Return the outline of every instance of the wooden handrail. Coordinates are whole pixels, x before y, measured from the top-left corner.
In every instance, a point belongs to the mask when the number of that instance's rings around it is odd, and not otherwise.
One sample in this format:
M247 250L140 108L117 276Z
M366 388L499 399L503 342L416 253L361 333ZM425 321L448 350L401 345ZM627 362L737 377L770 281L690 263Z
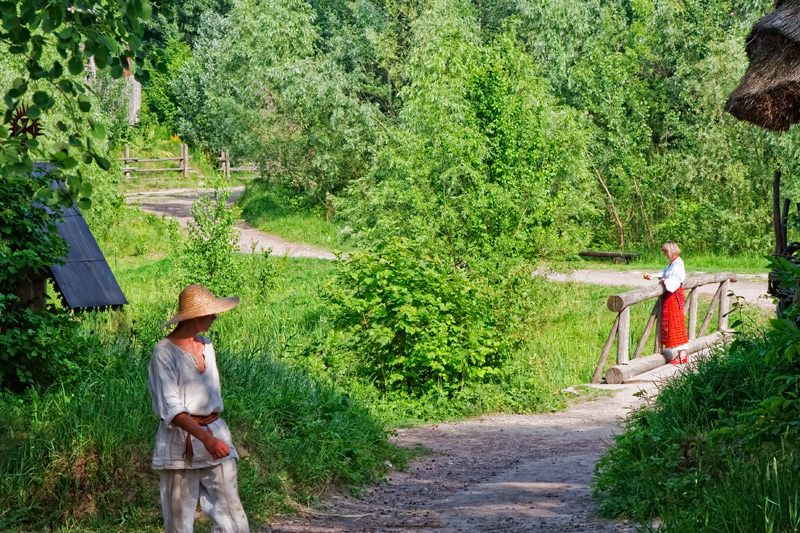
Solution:
M667 292L661 283L653 286L634 290L610 296L607 302L608 309L618 314L592 378L593 383L598 383L614 340L617 339L617 367L613 367L605 376L608 383L622 383L620 380L657 367L667 362L666 356L662 355L660 329L661 331L663 297ZM689 342L686 349L687 353L693 353L702 349L728 331L727 315L729 310L728 293L730 283L739 280L734 273L707 274L685 279L682 287L691 290L685 302L689 309L689 326L687 330ZM633 360L629 361L630 344L630 306L653 298L657 299L642 335L637 344L633 356ZM711 284L719 284L700 329L699 337L696 330L699 288ZM653 329L655 329L655 343L653 356L640 357ZM718 304L718 325L716 331L706 335L714 310Z
M666 292L662 284L658 283L650 287L646 287L611 296L608 298L607 305L609 311L620 312L626 307L662 295ZM700 286L715 283L720 283L727 280L734 282L738 281L737 275L725 271L724 273L708 274L685 279L683 285L684 290L691 289Z

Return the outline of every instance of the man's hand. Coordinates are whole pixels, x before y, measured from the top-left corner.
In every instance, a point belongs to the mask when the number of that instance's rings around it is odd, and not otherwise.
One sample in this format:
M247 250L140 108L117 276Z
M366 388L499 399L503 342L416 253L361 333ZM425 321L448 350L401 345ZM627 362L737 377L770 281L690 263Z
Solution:
M206 439L201 441L211 455L216 459L220 459L229 455L230 451L229 447L222 441L212 436L206 432L208 436Z

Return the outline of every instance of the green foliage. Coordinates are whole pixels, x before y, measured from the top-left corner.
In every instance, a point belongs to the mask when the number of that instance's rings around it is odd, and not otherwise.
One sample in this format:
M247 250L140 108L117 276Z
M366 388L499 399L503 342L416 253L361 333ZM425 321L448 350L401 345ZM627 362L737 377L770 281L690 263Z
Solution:
M110 169L110 162L97 151L94 139L105 138L105 128L89 115L92 105L91 90L85 80L77 79L91 56L98 69L107 69L114 78L121 78L130 58L138 69L138 75L144 79L141 22L150 18L153 9L146 0L127 2L119 0L98 0L82 6L53 5L45 0L33 0L22 2L5 2L0 7L3 22L0 39L8 48L8 53L24 59L24 75L14 80L4 97L5 111L3 122L8 125L14 112L24 104L27 120L37 120L46 116L60 98L70 112L70 121L51 124L52 131L63 133L65 139L52 145L41 143L29 131L12 138L6 128L0 128L0 172L5 180L20 170L18 165L29 166L32 157L49 161L66 172L65 179L71 195L50 193L48 188L40 188L40 195L53 205L61 201L69 202L74 194L81 201L81 205L88 206L89 189L84 185L81 170L75 170L79 159L88 164L93 161L104 170ZM52 61L51 51L58 52L58 57Z
M178 111L176 106L171 83L185 63L191 59L191 50L184 42L176 40L169 40L164 48L154 51L150 60L155 68L151 72L149 81L144 90L143 100L149 105L150 111L154 113L159 124L163 124L172 131L176 131L176 118Z
M440 259L424 256L405 240L393 240L384 247L379 254L357 253L348 259L326 298L334 317L334 326L345 333L344 342L333 349L344 349L354 357L359 372L369 380L374 380L383 391L397 391L413 395L423 394L433 389L452 391L463 387L465 383L481 379L496 372L503 359L504 343L496 336L497 318L491 311L485 290L467 272L455 270Z
M66 378L74 367L79 350L73 349L75 322L63 309L57 310L51 302L43 309L32 311L28 299L36 293L29 291L32 283L41 282L47 275L47 269L66 254L66 244L55 232L56 215L39 205L32 205L32 198L35 191L49 183L51 178L44 172L19 165L15 176L0 181L0 193L4 194L0 212L0 315L0 388L20 389L25 386L50 383L60 375Z
M241 273L238 262L234 260L234 255L238 250L240 235L236 225L239 219L239 209L234 206L227 206L227 200L230 196L230 191L216 187L213 192L209 192L193 203L191 211L193 220L190 224L190 237L181 253L180 260L182 274L180 284L183 286L195 283L203 284L216 294L225 294L233 292L241 282Z

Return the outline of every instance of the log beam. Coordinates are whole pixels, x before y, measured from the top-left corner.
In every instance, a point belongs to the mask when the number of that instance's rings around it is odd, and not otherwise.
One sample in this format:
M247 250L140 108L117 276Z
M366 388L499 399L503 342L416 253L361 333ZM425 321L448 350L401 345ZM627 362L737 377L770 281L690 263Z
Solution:
M665 349L663 353L658 353L632 360L627 365L619 365L612 367L606 372L605 379L608 384L621 384L635 376L663 366L673 359L678 354L669 349ZM721 331L689 342L685 347L687 356L709 348L723 341L725 336Z
M610 296L607 301L607 306L610 311L618 313L627 307L636 303L660 296L665 293L664 285L660 284ZM733 273L723 272L725 273L707 274L685 279L683 284L684 290L688 289L692 289L699 286L714 283L721 283L727 280L734 282L738 280L737 276Z

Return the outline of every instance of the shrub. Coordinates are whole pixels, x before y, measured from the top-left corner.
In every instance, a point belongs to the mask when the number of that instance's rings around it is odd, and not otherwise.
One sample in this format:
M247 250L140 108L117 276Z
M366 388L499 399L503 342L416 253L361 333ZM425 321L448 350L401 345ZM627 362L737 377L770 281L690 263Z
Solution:
M234 292L241 282L241 267L239 262L235 260L235 254L238 250L239 233L236 227L240 213L238 208L226 205L230 192L217 187L212 193L204 194L193 205L191 211L193 221L190 225L190 237L180 256L182 286L194 283L203 284L216 294Z
M336 347L353 356L359 373L375 381L383 391L396 391L417 395L436 389L451 391L461 388L467 382L496 372L503 358L505 343L497 335L498 320L483 280L473 278L472 273L452 267L439 258L419 255L419 250L406 240L397 238L391 240L377 253L358 252L344 262L335 283L330 285L325 297L334 317L334 327L344 334Z

